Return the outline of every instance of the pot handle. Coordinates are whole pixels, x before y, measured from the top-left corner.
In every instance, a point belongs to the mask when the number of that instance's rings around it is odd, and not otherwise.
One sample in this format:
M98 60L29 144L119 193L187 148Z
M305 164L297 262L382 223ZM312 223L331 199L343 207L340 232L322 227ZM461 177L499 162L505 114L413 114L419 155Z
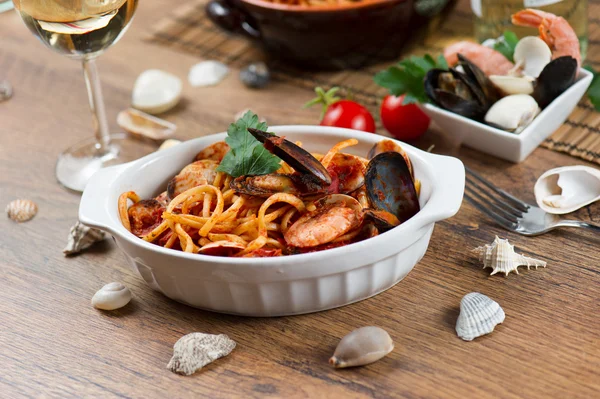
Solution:
M82 195L79 208L79 221L86 226L106 231L112 234L115 223L111 220L110 211L110 206L117 207L117 200L115 199L112 204L109 204L110 199L106 192L110 189L114 180L125 170L129 167L131 163L127 163L98 170L91 178L87 184Z
M252 39L261 40L261 34L254 19L244 10L229 0L212 0L207 3L205 10L208 16L216 25L229 32L242 34Z

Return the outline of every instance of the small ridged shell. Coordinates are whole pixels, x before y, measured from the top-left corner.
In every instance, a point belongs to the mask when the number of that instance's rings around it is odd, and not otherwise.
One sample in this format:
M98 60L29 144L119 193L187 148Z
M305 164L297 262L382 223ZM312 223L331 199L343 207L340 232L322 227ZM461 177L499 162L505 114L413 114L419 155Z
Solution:
M537 269L539 266L546 267L546 262L528 257L515 253L514 246L509 243L508 240L502 239L496 236L494 242L490 245L485 245L472 250L479 255L479 260L484 264L483 268L489 268L493 269L491 275L501 272L507 276L512 271L519 275L517 268L525 265L528 269L533 266Z
M456 327L457 335L465 341L472 341L474 338L491 333L497 325L503 322L505 318L505 313L498 303L480 293L474 292L466 295L462 298L460 306L460 314L457 320Z
M131 291L121 283L113 282L102 287L93 297L91 301L92 304L95 308L105 310L113 310L121 308L128 304L132 298Z
M70 229L67 246L63 250L64 256L73 255L79 253L86 249L95 243L101 241L105 238L105 233L101 230L90 228L78 222Z
M30 200L26 200L20 199L19 200L15 200L9 203L6 208L6 212L9 218L16 222L20 223L25 222L31 220L37 213L38 209L37 204Z
M337 368L342 368L366 365L374 362L384 357L394 349L393 341L387 332L381 328L373 326L367 326L355 330L343 337L329 361L330 364Z
M200 333L191 333L184 336L177 341L174 346L173 356L166 367L174 373L186 375L191 375L206 365L220 358L228 355L236 347L236 343L224 334L215 335Z

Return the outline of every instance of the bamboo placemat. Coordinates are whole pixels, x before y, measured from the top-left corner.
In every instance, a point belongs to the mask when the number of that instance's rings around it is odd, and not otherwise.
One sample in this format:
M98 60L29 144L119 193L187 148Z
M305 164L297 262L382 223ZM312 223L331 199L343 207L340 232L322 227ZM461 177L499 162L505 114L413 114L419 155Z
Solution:
M207 0L196 0L187 2L176 9L155 27L149 40L186 52L195 54L204 59L215 59L237 68L241 68L252 62L266 59L262 51L243 37L226 33L212 23L205 15L204 8ZM337 86L350 93L359 101L372 108L376 108L381 98L386 94L386 90L374 84L372 75L393 63L374 65L358 70L350 70L334 72L309 72L291 67L276 61L269 61L273 78L312 90L316 86L330 87ZM600 164L600 113L595 112L589 101L583 100L564 124L548 139L541 145L552 150L562 152ZM406 54L440 54L445 45L458 40L472 38L472 16L469 0L459 0L453 10L432 20L427 27L415 33L406 49ZM600 18L594 17L600 15L600 0L589 0L589 44L587 62L600 70Z

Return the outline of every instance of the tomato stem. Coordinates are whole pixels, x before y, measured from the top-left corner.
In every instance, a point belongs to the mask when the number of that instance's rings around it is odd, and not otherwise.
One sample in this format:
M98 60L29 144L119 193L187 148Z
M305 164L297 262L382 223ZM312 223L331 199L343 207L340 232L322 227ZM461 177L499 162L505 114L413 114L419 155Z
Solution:
M321 120L323 118L329 106L341 100L341 98L335 95L339 91L339 87L333 87L326 91L320 87L316 87L315 90L317 97L304 104L303 108L308 108L318 104L322 104Z

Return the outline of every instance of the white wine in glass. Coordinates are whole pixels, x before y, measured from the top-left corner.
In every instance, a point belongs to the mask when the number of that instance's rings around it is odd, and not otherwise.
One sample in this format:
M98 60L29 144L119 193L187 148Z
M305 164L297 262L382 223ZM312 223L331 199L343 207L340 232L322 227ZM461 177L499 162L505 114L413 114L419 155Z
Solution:
M83 191L88 180L97 170L105 166L124 162L134 158L124 150L131 146L126 145L127 137L123 135L110 135L108 128L98 73L95 64L95 58L112 45L117 42L129 26L137 7L138 0L13 0L16 9L31 32L41 40L46 46L63 55L82 61L85 80L94 123L95 137L76 144L62 153L59 157L56 166L56 175L59 182L67 188L77 191Z

